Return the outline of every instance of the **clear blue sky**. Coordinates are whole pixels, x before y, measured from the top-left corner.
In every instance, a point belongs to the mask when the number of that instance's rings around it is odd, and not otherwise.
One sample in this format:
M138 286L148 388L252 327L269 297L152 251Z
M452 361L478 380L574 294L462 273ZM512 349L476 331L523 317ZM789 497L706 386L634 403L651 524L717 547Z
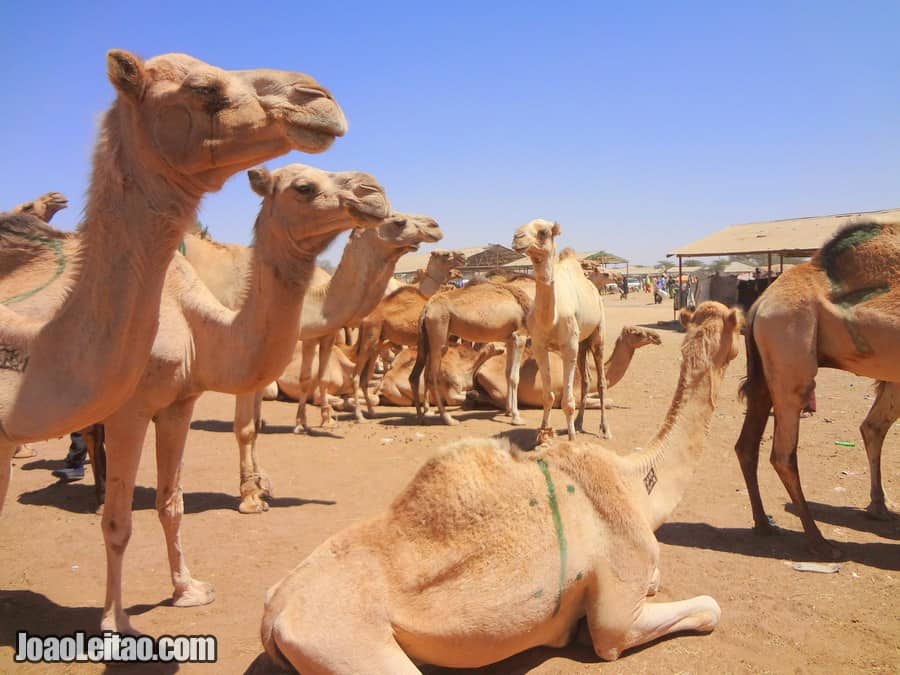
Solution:
M126 48L145 57L180 50L225 68L272 67L309 72L331 89L351 120L349 133L323 155L292 154L269 162L271 168L298 161L330 169L359 169L374 173L386 187L396 209L433 215L445 229L444 247L461 247L493 242L509 245L513 229L535 216L559 220L563 229L561 243L582 250L604 248L640 263L652 263L673 247L735 222L900 207L900 2L712 3L501 3L187 2L98 3L6 2L0 8L3 111L0 139L4 162L0 209L53 189L67 193L73 206L54 221L63 228L75 227L80 217L97 117L113 98L103 62L107 48ZM259 204L241 174L203 202L200 218L220 241L246 242Z

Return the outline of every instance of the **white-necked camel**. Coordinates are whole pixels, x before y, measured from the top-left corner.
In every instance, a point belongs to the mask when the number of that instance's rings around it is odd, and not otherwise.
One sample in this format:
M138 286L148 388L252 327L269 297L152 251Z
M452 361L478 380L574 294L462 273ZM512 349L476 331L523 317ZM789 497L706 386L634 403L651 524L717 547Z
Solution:
M354 381L357 390L367 393L370 379L374 370L376 360L385 342L398 346L416 346L418 337L418 320L426 301L441 289L455 269L465 264L465 255L457 251L436 250L431 253L424 275L417 286L405 286L396 290L383 299L375 309L361 322L357 341L356 362ZM362 420L362 407L357 403L354 410L357 420ZM374 417L374 409L367 395L368 417Z
M218 190L232 174L293 149L321 153L347 128L343 113L328 92L306 74L272 70L227 71L182 54L169 54L142 61L128 52L114 49L107 54L107 73L118 95L103 119L93 157L91 182L76 249L59 251L59 266L48 276L45 267L30 275L27 266L16 275L0 277L0 509L8 489L11 454L20 443L61 435L96 422L115 410L131 395L144 369L158 325L160 300L167 267L182 237L194 224L198 204L205 193ZM22 242L38 219L24 214L0 218L0 248L28 247L41 242Z
M636 350L648 345L661 345L660 337L655 331L634 326L625 326L622 330L614 346L612 353L604 365L608 388L615 386L622 378L629 367ZM504 369L498 359L491 359L479 369L476 379L479 389L486 394L493 405L502 409L507 399L507 384ZM520 404L531 407L543 407L543 393L536 360L527 348L520 369L520 380L518 394ZM557 407L562 399L563 365L559 354L551 352L549 356L551 378L554 388L554 400ZM589 378L590 382L586 409L599 409L599 401L590 395L596 391L596 382ZM576 387L580 385L581 374L576 372L575 381Z
M809 545L817 556L837 560L842 552L823 538L810 512L801 487L797 458L799 419L819 367L831 367L893 383L900 382L900 223L862 222L844 228L825 244L809 262L786 271L762 294L749 311L746 333L747 351L747 377L740 390L747 403L747 413L735 448L748 490L756 531L765 535L776 530L763 508L757 478L759 448L770 410L774 409L775 423L771 461L788 492L801 519ZM874 516L888 516L880 481L880 444L866 443L870 464L879 468L870 472L873 500L868 509ZM891 414L878 407L875 418Z
M438 242L443 236L435 221L429 217L410 215L397 232L407 234L398 236L393 231L382 237L370 236L367 245L348 246L328 286L311 289L310 295L317 296L318 302L310 303L302 318L301 338L304 342L303 365L300 375L300 392L294 432L309 431L306 416L306 404L310 389L319 382L320 389L322 426L326 428L335 425L319 373L314 379L311 369L314 351L319 350L318 364L320 373L325 374L336 332L346 326L354 326L370 314L382 299L397 262L404 254L417 250L420 243ZM368 265L369 274L365 274L363 265Z
M525 344L525 323L534 301L535 283L531 277L520 277L505 283L483 282L471 282L461 289L437 294L427 301L419 317L418 328L417 358L410 375L410 384L419 422L424 422L424 409L420 393L421 376L427 365L429 379L442 421L449 426L459 423L447 413L436 384L441 372L440 360L447 349L451 335L476 343L505 342L509 397L504 412L510 415L512 425L524 424L518 409L517 394L521 354Z
M539 435L542 440L554 435L549 426L549 417L555 399L549 362L549 350L559 351L563 362L562 398L561 407L565 413L569 440L574 440L576 430L581 431L587 396L586 355L589 350L594 358L597 373L599 406L601 416L600 431L604 438L611 438L604 402L606 386L603 357L605 324L603 304L598 289L586 277L572 249L564 249L557 259L555 239L561 232L557 223L537 218L517 229L513 239L513 249L531 258L536 281L535 302L526 322L532 341L532 348L541 374L544 410ZM574 376L577 364L582 384L578 416L574 417Z
M287 662L302 673L395 675L420 673L414 662L451 667L481 667L538 645L560 646L586 636L601 659L614 660L627 650L679 631L713 631L722 610L708 595L675 602L648 602L659 586L659 548L654 532L676 508L699 461L718 390L728 363L739 353L740 315L718 303L707 302L681 316L686 328L678 387L662 426L646 450L622 457L595 443L558 441L525 453L493 438L457 441L424 465L382 516L351 526L329 538L267 593L261 632L264 649L278 665Z
M185 563L180 535L182 511L181 465L193 407L201 393L209 390L232 393L253 392L274 379L290 357L297 335L304 291L314 267L316 256L341 232L356 226L375 227L390 211L383 190L370 175L354 172L329 173L295 163L274 171L255 169L249 172L251 186L264 199L254 227L254 241L239 309L230 310L217 301L183 256L175 256L167 276L162 301L160 326L146 370L133 396L113 414L105 418L108 470L106 501L102 523L107 552L107 590L102 619L102 630L132 632L121 598L122 562L131 531L131 507L137 469L146 430L151 420L155 423L158 479L156 505L165 534L174 589L173 599L176 606L201 605L213 601L212 586L193 579Z

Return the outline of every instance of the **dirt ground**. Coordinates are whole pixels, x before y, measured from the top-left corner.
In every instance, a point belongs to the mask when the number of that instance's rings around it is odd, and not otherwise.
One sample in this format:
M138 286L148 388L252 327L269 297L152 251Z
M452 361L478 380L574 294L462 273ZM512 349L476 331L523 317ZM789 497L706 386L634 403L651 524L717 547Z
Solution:
M744 414L735 394L745 365L742 353L726 374L701 466L672 520L660 529L662 586L658 599L673 600L706 593L716 598L724 613L719 627L710 635L676 637L625 655L617 663L600 663L588 648L535 649L475 673L900 672L900 523L867 520L861 510L868 502L868 469L858 427L873 399L869 381L842 372L822 370L818 379L818 415L801 422L799 461L805 492L825 536L843 546L847 559L837 574L800 573L788 562L807 559L800 526L785 491L766 459L771 435L766 435L759 480L767 509L788 532L784 536L765 538L752 535L750 509L733 448ZM182 665L183 672L266 672L257 631L265 592L333 532L384 508L426 458L454 438L497 434L510 427L485 409L456 413L464 423L454 428L415 425L409 408L381 408L379 421L359 425L343 420L334 435L293 436L294 403L264 403L267 431L259 440L261 461L273 479L277 496L269 513L243 516L237 512L238 464L231 428L232 396L207 393L197 405L185 459L183 541L194 575L216 585L217 600L206 607L183 609L168 606L171 589L162 533L154 511L155 457L152 429L146 440L135 497L134 532L126 558L124 599L136 627L149 634L212 634L218 637L219 661L215 666ZM0 530L0 673L21 668L12 662L15 630L54 635L97 630L104 593L104 549L90 481L61 485L49 473L61 465L68 443L65 439L39 444L37 458L16 461ZM677 382L680 333L668 326L660 329L663 345L638 351L628 374L610 394L617 406L609 412L614 438L608 445L623 453L645 443L662 420ZM658 321L672 319L671 305L655 306L641 293L626 301L607 296L610 342L624 324L656 326ZM885 444L883 470L886 493L900 503L900 429L894 427ZM24 666L23 672L98 672L103 666ZM586 428L596 433L600 412L589 411ZM553 411L552 424L564 429L562 411ZM524 417L536 427L540 411L528 410ZM115 666L114 673L151 669ZM853 441L856 447L838 446L834 441Z

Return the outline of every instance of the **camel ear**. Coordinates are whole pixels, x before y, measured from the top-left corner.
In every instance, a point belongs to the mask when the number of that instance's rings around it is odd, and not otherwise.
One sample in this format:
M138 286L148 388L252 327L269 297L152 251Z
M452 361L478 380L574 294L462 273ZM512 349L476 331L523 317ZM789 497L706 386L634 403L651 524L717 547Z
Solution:
M693 316L693 312L687 308L683 308L679 315L679 319L682 326L683 326L686 330Z
M121 94L134 100L139 100L143 93L145 81L144 69L139 58L129 52L122 50L112 49L107 54L107 71L109 80Z
M553 222L553 227L551 233L553 237L557 237L561 234L561 230L560 226L557 222Z
M739 330L743 323L743 313L737 308L733 308L726 317L725 322L725 330L732 331Z
M271 173L266 169L261 167L248 170L247 174L249 179L250 185L254 192L263 197L271 195L273 191L273 181Z

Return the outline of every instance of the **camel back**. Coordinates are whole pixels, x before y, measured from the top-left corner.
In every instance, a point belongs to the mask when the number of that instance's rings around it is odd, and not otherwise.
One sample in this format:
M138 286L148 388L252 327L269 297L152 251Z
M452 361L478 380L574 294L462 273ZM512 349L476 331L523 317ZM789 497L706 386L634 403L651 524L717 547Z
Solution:
M0 278L9 277L13 272L30 265L42 259L49 261L52 267L46 276L41 275L34 286L13 296L0 300L0 304L10 306L27 299L49 286L65 272L68 266L68 257L62 247L73 235L56 229L37 217L25 214L0 214Z

